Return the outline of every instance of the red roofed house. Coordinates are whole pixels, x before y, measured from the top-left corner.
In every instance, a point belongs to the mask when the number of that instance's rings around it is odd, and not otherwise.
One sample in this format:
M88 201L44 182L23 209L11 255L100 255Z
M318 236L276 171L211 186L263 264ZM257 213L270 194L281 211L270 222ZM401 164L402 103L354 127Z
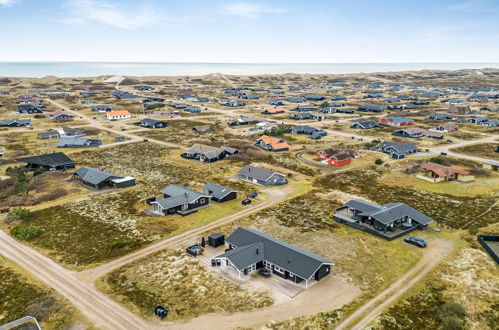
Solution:
M453 168L436 163L428 162L421 166L422 171L423 169L423 174L418 174L417 177L426 181L435 183L445 181L450 181L455 180L464 182L474 181L474 177L470 172L463 170Z
M255 146L257 146L265 150L270 151L276 152L283 151L288 151L289 149L289 145L285 140L275 137L268 136L264 135L255 141Z
M359 156L357 152L353 150L347 149L340 149L334 147L328 148L321 150L317 154L317 158L323 161L321 162L336 167L346 165L350 163L352 158L356 158Z
M273 114L284 113L285 111L285 109L281 107L271 107L267 108L263 111L260 113L265 114Z

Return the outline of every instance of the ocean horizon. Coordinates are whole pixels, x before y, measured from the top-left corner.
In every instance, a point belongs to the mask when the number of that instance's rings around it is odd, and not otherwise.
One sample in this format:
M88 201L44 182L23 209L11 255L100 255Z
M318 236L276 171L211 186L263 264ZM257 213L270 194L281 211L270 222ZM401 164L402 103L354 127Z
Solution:
M233 75L283 74L287 73L308 74L344 74L428 70L448 70L471 69L499 68L499 63L192 63L170 62L0 62L0 77L9 77L38 78L50 75L61 77L89 77L109 75L138 76L199 76L214 73Z

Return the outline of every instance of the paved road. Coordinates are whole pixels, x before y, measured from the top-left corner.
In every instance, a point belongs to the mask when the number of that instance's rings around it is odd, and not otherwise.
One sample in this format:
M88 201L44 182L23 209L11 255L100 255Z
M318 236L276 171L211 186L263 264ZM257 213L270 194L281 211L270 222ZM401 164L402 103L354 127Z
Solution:
M0 231L0 252L6 257L14 261L42 281L59 292L64 296L91 321L99 328L116 329L136 329L138 330L155 328L152 324L138 317L99 291L94 287L79 280L75 277L73 272L69 271L35 250L18 242L2 231Z
M349 329L354 330L361 330L380 314L384 310L392 304L416 283L420 280L430 271L446 257L450 254L453 248L452 242L442 239L436 239L429 241L428 247L424 250L424 254L420 261L409 271L402 276L402 277L381 293L358 309L335 328L337 330ZM350 324L360 317L360 321Z

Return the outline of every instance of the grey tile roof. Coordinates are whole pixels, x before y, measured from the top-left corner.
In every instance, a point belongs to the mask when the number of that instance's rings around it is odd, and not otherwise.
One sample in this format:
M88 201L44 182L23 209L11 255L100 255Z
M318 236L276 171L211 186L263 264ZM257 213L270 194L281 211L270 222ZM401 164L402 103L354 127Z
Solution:
M409 206L403 203L389 203L384 205L383 204L383 209L375 213L372 213L371 216L382 223L387 224L393 222L393 221L407 216L411 218L421 224L425 225L433 221L433 219L429 217Z
M224 149L215 147L197 144L195 144L189 148L186 152L186 153L191 154L202 154L209 158L214 158L219 157L220 154L224 152Z
M363 200L357 199L353 199L344 204L346 206L353 209L358 210L362 212L373 212L381 210L381 206L373 204Z
M216 184L212 183L209 183L205 185L203 189L205 193L215 198L220 199L224 197L228 194L232 192L235 192L235 190ZM210 192L212 193L207 193Z
M415 144L411 143L399 143L388 141L384 141L380 144L380 148L383 149L390 147L392 147L400 154L406 154L415 150L417 150L417 146Z
M270 170L265 169L256 167L251 165L246 165L237 174L242 175L250 177L259 180L263 181L267 181L272 175L276 173Z
M75 164L68 156L61 152L55 152L57 153L45 154L36 156L26 157L16 159L16 161L25 162L45 166L58 166L70 164Z
M240 270L264 260L264 242L257 242L252 244L239 247L228 251L216 257L219 258L228 258L234 266L235 266Z
M161 190L161 193L172 197L181 196L186 197L189 203L195 201L197 198L202 197L210 197L202 193L197 191L181 185L171 184Z
M110 179L120 179L124 177L97 168L87 167L82 167L75 172L80 178L86 182L97 185L98 184Z
M57 142L56 147L60 147L77 146L82 146L86 145L89 140L94 140L96 139L91 139L76 137L63 137Z
M285 269L298 276L305 279L310 279L322 264L328 264L333 265L334 262L280 240L267 235L254 229L239 227L225 240L239 248L232 252L227 258L237 266L236 263L240 265L247 265L240 268L244 268L256 260L265 260ZM261 258L256 256L256 249L258 248L259 255L262 254ZM262 244L264 248L260 249L258 243Z
M388 203L381 206L379 205L373 204L363 200L355 199L356 200L351 200L344 204L344 206L360 211L362 216L369 216L384 224L389 224L393 221L407 216L419 223L425 225L433 221L433 219L418 211L406 204L398 202L394 203Z

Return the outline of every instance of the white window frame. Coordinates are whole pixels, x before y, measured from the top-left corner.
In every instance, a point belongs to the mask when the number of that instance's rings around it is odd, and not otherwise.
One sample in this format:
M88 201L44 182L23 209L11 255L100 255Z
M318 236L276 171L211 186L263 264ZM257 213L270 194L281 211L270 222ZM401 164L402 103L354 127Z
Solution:
M275 265L274 266L274 271L281 274L285 274L285 270L282 268Z

